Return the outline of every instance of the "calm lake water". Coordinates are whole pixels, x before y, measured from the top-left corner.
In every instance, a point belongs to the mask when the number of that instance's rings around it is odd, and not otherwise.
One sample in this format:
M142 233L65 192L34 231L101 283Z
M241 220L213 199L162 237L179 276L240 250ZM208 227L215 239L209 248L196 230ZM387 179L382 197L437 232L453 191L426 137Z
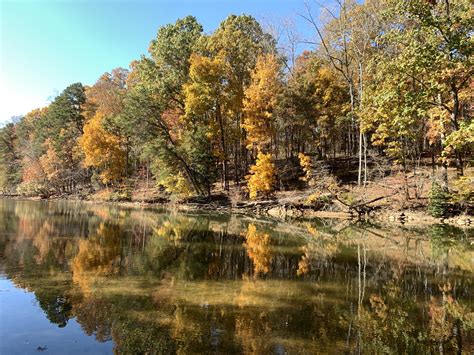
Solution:
M286 223L235 215L166 212L74 203L0 200L0 354L43 353L47 354L104 353L136 354L241 353L264 354L410 353L469 354L474 352L474 231L447 226L413 227L388 227L335 220L301 221Z

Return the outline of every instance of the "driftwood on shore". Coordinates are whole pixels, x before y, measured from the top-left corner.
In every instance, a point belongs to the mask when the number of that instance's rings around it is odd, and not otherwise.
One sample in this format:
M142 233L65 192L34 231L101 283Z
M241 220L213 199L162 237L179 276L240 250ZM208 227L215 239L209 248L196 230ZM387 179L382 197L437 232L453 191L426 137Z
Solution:
M368 201L364 201L353 204L349 204L340 199L338 195L334 193L331 194L337 202L342 205L343 209L346 209L349 214L358 216L359 219L367 218L370 213L380 208L380 206L374 205L372 204L381 200L392 197L399 193L399 191L396 191L391 194L377 197L372 199Z
M329 216L336 218L350 218L351 216L346 212L334 212L324 211L314 208L314 206L296 202L283 202L279 200L263 200L261 201L252 201L238 202L233 206L232 210L251 212L261 215L265 215L281 219L291 219L304 217Z

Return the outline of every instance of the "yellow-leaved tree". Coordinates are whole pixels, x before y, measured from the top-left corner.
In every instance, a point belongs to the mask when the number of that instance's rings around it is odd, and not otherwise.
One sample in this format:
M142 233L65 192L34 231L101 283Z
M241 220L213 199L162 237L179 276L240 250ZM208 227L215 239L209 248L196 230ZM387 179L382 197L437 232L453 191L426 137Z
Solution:
M119 180L124 171L126 163L126 155L122 148L121 138L109 132L103 126L105 116L98 111L84 126L84 132L79 141L79 143L85 155L84 164L87 167L95 167L100 169L100 177L103 183L109 183Z
M42 170L50 184L55 187L60 185L62 179L64 178L61 173L64 165L64 161L60 158L55 149L53 143L51 139L47 139L44 144L45 152L40 158L40 162Z
M282 84L281 77L281 65L276 56L272 54L264 55L258 57L255 69L251 76L251 83L245 91L244 110L244 117L243 126L247 134L247 149L251 150L255 148L260 149L266 148L270 145L272 136L274 133L275 110L277 103L278 96L281 91Z
M275 189L276 170L271 158L271 144L274 133L275 125L275 112L278 97L281 91L281 64L275 55L271 54L258 56L255 69L251 76L251 83L245 92L244 109L244 119L243 126L247 134L247 149L258 152L255 165L251 166L249 175L247 175L249 195L251 199L255 199L261 194L267 196Z
M268 196L274 189L276 180L275 177L276 174L275 167L272 161L270 154L259 152L257 158L255 165L251 166L250 171L250 175L247 176L248 182L249 196L251 199L255 199L260 195Z

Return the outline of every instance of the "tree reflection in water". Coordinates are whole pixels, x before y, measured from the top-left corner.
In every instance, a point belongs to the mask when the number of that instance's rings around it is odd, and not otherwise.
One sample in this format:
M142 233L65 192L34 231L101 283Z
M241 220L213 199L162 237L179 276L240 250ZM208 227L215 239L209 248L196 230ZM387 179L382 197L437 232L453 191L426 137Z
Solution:
M3 271L17 286L33 292L49 320L62 328L74 316L87 335L94 335L98 342L113 340L117 353L205 353L209 352L242 353L306 352L393 353L472 352L474 343L472 231L436 226L426 230L404 227L387 229L382 226L331 221L280 223L234 216L203 214L184 214L122 209L114 207L68 203L42 203L27 201L0 201L0 221L5 227L0 242Z
M256 275L263 274L267 274L270 269L270 265L272 258L272 252L270 249L270 238L269 234L258 232L255 224L252 223L248 225L247 230L245 234L245 243L243 244L246 250L248 257L252 260L254 267L254 272Z

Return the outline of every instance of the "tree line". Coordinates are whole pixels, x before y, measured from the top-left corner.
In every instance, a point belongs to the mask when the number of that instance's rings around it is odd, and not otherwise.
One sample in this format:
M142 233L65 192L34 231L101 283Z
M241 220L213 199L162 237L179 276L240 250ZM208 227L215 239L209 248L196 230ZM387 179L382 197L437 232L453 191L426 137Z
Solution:
M251 198L263 196L278 188L278 177L284 165L296 161L304 167L309 158L327 160L342 157L357 157L357 183L364 186L370 178L368 162L372 153L385 156L405 171L427 156L441 169L440 184L448 189L447 165L454 165L461 177L470 158L474 142L474 124L472 120L473 79L473 9L469 0L368 0L361 4L351 0L337 0L335 9L325 8L326 19L321 26L309 5L300 15L314 30L313 40L301 41L289 26L280 31L289 39L284 43L275 31L269 31L250 15L230 15L210 34L204 33L202 25L191 15L159 28L146 54L130 63L129 69L119 68L103 74L92 87L76 83L69 86L46 107L33 110L16 122L8 124L0 130L0 189L6 192L47 195L74 191L83 186L120 186L138 177L150 176L168 192L181 196L210 195L216 185L227 191L231 185L243 186ZM307 50L295 51L303 43L307 43Z

